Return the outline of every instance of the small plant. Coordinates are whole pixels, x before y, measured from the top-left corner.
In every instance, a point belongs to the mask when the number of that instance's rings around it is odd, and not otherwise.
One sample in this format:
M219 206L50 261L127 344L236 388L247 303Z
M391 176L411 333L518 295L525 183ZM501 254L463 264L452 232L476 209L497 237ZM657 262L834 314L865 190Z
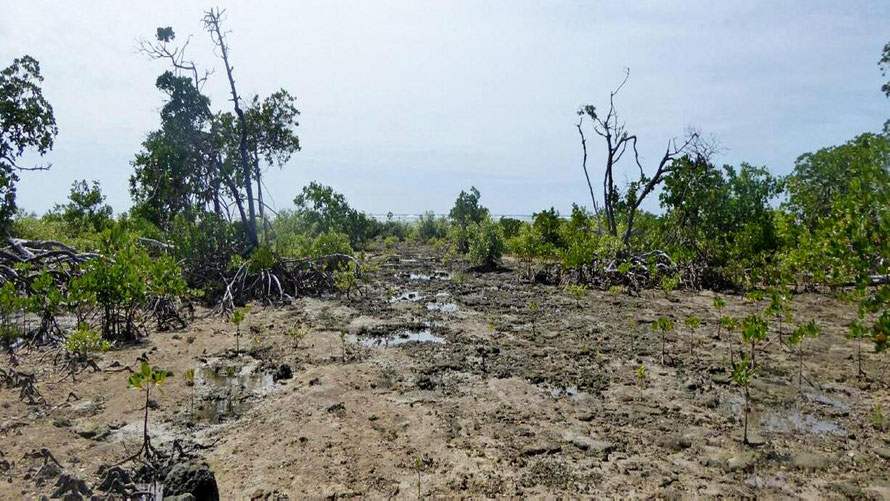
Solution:
M748 444L748 417L750 410L750 385L756 373L756 368L753 367L753 361L749 360L748 354L742 354L738 363L732 364L732 370L731 381L737 386L743 389L744 401L744 416L743 443Z
M680 279L678 275L664 275L660 281L660 285L665 294L665 297L670 297L670 293L678 287L680 283Z
M787 295L783 291L775 290L770 293L770 302L764 312L767 317L772 317L776 319L778 323L778 328L779 340L782 341L784 336L783 327L783 321L790 321L791 317L790 301Z
M293 342L295 350L299 348L301 343L305 338L308 334L310 330L308 326L298 323L294 323L286 332L286 334Z
M128 381L128 387L143 392L145 396L143 438L143 443L139 450L132 456L128 459L135 459L144 454L147 459L150 459L156 452L151 444L149 430L149 403L152 390L156 388L161 391L161 386L170 374L168 371L150 366L147 362L143 361L139 372L136 372L129 376Z
M346 295L346 299L350 299L350 293L353 289L358 290L358 275L356 263L351 260L348 265L334 272L334 284L336 289L340 292Z
M652 325L652 330L660 333L661 343L661 364L664 365L666 353L665 343L666 333L674 329L674 322L665 317L659 317Z
M860 377L866 375L862 368L862 348L861 350L862 338L870 338L870 330L860 322L855 321L850 324L847 336L849 338L856 339L857 343L857 373Z
M875 404L872 410L871 420L874 428L880 431L887 431L890 427L890 422L886 416L884 415L882 406L879 404Z
M750 314L742 322L741 329L744 342L750 344L751 349L750 356L750 361L752 368L756 368L756 345L766 339L768 328L768 322L759 315L755 314Z
M530 301L527 305L529 311L530 311L531 315L532 329L532 333L533 337L536 337L536 319L539 308L537 301Z
M732 337L732 333L738 328L738 322L735 318L725 315L721 317L719 324L722 328L726 330L731 340L727 342L727 346L729 351L729 358L731 365L734 360L734 354L731 341Z
M646 385L646 382L648 378L648 371L644 364L640 364L636 370L636 380L638 385L639 391L639 398L641 402L643 398L643 391Z
M583 284L579 285L567 285L565 288L566 291L573 296L576 301L578 306L581 307L581 302L585 297L589 288Z
M343 364L347 362L347 339L346 332L340 330L339 334L339 338L341 343L341 352Z
M802 386L802 382L803 378L802 374L803 364L803 341L807 338L816 338L820 333L820 327L813 321L811 321L806 324L800 326L793 331L788 341L789 346L797 346L799 364L799 373L798 381L799 387Z
M726 303L725 299L720 296L715 296L713 302L713 306L717 313L717 328L716 339L720 339L721 330L722 324L721 320L722 318L722 311L725 307Z
M95 361L95 354L107 351L111 349L112 345L109 341L103 339L99 333L91 329L84 323L79 325L78 329L70 333L62 346L63 350L67 353L67 360L66 364L69 370L73 382L80 368L91 367L97 372L100 370Z
M195 380L195 369L189 369L184 373L185 383L186 385L192 388L190 396L190 408L189 410L191 414L194 409Z
M692 358L694 349L695 339L695 329L701 326L701 321L699 317L693 315L685 318L684 320L684 324L690 331L691 336L689 346L689 354Z
M236 327L236 353L240 353L240 339L241 333L240 326L246 318L246 316L250 311L250 306L244 306L246 307L235 308L231 316L231 321Z

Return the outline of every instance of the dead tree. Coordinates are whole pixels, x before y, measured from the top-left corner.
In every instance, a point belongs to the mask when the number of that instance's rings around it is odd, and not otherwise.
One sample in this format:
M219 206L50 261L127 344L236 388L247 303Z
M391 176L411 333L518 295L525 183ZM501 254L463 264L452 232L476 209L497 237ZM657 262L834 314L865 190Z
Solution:
M640 161L637 136L628 132L625 123L620 120L615 103L615 98L628 80L630 71L626 67L624 80L610 94L608 111L604 116L598 113L596 107L592 105L583 106L577 113L583 118L586 114L592 120L594 132L605 140L607 149L603 185L603 209L607 232L613 236L618 236L619 226L617 212L621 209L624 225L622 238L623 244L627 246L631 237L637 211L644 200L663 180L665 175L674 169L673 161L685 155L709 157L714 148L703 140L696 129L689 129L684 140L679 141L675 138L670 140L664 153L651 176L646 174ZM639 171L639 178L629 184L623 197L615 182L615 168L627 152L632 153L634 163ZM577 126L580 133L585 156L585 176L587 176L586 163L586 143L580 120ZM588 175L587 178L596 211L596 203Z
M221 25L222 17L225 11L218 8L205 11L204 26L209 33L213 42L219 50L219 55L224 64L231 91L234 109L238 119L240 136L239 145L240 166L245 190L249 220L246 229L249 247L254 248L258 247L258 239L255 222L256 214L252 183L252 170L248 147L248 127L244 112L241 107L233 75L233 68L230 63L229 56L229 50L226 39L226 32L222 32Z

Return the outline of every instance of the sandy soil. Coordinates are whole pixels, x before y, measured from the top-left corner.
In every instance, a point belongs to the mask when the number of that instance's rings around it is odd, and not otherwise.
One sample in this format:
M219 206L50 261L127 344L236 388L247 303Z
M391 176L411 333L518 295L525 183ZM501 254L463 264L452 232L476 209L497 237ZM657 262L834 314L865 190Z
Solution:
M164 450L175 438L199 447L217 477L222 499L464 496L477 498L510 496L743 497L864 498L890 499L890 424L883 431L873 423L877 404L890 421L887 357L862 350L868 379L856 378L856 343L843 337L855 308L829 297L809 294L794 296L795 320L817 320L823 336L804 345L804 383L798 386L798 359L774 331L758 356L760 372L752 388L751 445L741 443L742 393L728 382L729 339L740 349L736 336L717 336L712 292L644 292L641 297L592 291L579 301L558 287L521 283L514 272L473 273L457 261L446 265L432 248L404 247L377 258L382 264L358 298L303 298L288 306L253 307L240 341L246 353L234 355L234 326L203 311L185 331L152 333L142 345L105 353L99 362L102 372L84 371L73 384L52 362L53 351L23 353L22 368L35 372L48 405L26 405L12 389L0 389L0 465L0 499L33 499L52 492L52 483L36 475L44 460L28 457L32 451L47 447L66 470L96 486L99 465L118 462L140 446L143 402L126 384L127 371L113 372L113 362L136 369L140 355L174 373L150 414L154 444ZM672 316L679 327L667 337L668 363L662 366L659 336L649 326L659 316ZM729 295L725 312L739 317L764 307ZM284 332L297 321L311 328L297 348ZM274 382L273 374L284 363L293 369L293 378ZM703 323L694 333L682 326L684 317L695 314ZM195 386L188 386L182 374L196 369ZM641 363L649 374L643 385L636 376Z

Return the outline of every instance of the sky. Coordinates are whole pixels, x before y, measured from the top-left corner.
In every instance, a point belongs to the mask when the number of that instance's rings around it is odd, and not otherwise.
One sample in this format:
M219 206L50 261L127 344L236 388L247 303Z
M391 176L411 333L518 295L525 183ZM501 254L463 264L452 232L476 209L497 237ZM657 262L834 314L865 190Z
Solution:
M843 142L860 133L879 130L890 115L890 101L880 91L882 79L877 63L883 45L890 40L890 1L731 1L639 2L506 0L392 1L301 0L204 3L176 0L147 2L0 0L0 67L27 53L40 61L46 97L53 105L59 129L53 151L42 158L30 156L26 161L53 163L52 171L24 173L18 187L18 204L28 211L42 212L65 199L74 179L98 179L116 213L128 208L131 162L148 132L158 127L163 95L153 85L166 66L137 53L137 39L153 37L157 26L172 26L180 42L192 35L188 54L201 68L216 69L205 87L215 109L231 109L224 72L201 25L202 11L215 4L225 9L236 82L242 96L267 95L282 87L296 96L301 113L298 131L302 148L283 169L267 173L268 196L276 208L288 208L303 185L315 179L345 194L353 207L372 213L448 212L460 190L476 185L484 203L494 214L526 214L552 206L565 213L574 201L590 206L581 160L576 111L584 103L607 107L609 94L630 67L630 79L615 101L629 131L639 136L643 166L651 173L669 141L692 125L717 138L722 149L718 163L766 165L773 173L788 174L799 154ZM588 129L589 164L595 186L600 185L606 149ZM617 177L623 182L635 173L627 164ZM643 208L657 210L655 196Z

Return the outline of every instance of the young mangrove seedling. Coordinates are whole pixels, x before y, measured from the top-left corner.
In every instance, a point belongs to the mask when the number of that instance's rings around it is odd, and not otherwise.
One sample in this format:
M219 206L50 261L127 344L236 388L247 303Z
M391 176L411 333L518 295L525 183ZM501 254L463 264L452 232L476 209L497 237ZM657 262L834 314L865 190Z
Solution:
M297 349L299 348L302 341L309 333L309 327L305 325L299 323L295 323L286 331L286 335L293 341L294 348Z
M636 370L636 380L638 385L639 391L639 400L642 401L643 397L643 391L646 385L646 382L648 378L648 371L644 364L640 364Z
M94 371L99 372L100 370L95 361L96 354L110 350L113 345L108 341L103 339L99 333L90 329L86 323L81 323L76 330L69 334L62 346L67 358L66 364L73 381L75 381L76 374L88 367L92 367Z
M341 348L342 362L346 364L347 358L347 346L346 348L347 341L346 336L346 332L340 330L339 334L339 338L341 343Z
M750 344L751 349L750 356L750 361L752 368L756 368L756 345L766 339L768 328L768 322L757 314L749 314L742 322L742 337L745 343Z
M660 333L661 343L661 364L664 365L666 353L665 343L666 333L674 329L674 322L665 317L659 317L652 325L653 331L657 331Z
M534 338L536 336L536 319L539 308L537 301L531 301L526 305L531 313L532 333Z
M689 353L690 359L693 355L693 353L695 342L695 332L696 328L700 327L701 321L699 317L693 315L685 318L684 320L684 324L690 331Z
M128 377L128 388L140 391L145 394L144 407L143 440L143 444L137 452L126 460L136 459L143 455L150 460L155 453L155 450L151 444L149 429L149 411L150 407L149 403L152 390L156 388L160 391L162 385L170 373L166 370L150 366L147 362L143 361L139 372L135 372Z
M743 390L744 402L744 416L743 443L748 444L748 417L750 410L750 385L756 372L756 368L752 367L752 363L747 354L741 354L740 359L738 363L733 364L732 369L732 382Z
M727 315L723 315L720 320L720 326L727 331L728 336L727 345L729 354L729 358L730 364L734 364L734 356L732 340L732 336L733 332L737 329L738 325L738 321L734 318Z
M192 413L194 412L194 405L195 383L195 369L188 369L184 374L185 384L191 388L190 401L190 405L189 412Z
M231 316L231 320L236 326L236 353L240 353L240 345L239 341L241 335L240 326L245 319L247 314L250 310L249 306L239 308L235 308Z
M567 285L565 288L566 291L571 294L576 301L576 306L581 307L581 302L585 297L587 293L588 287L583 284L578 285Z
M802 385L803 378L802 374L803 364L803 341L807 338L814 338L818 336L820 332L820 327L813 321L811 321L806 324L800 326L793 331L788 341L789 346L797 346L799 365L798 383L800 388Z
M787 295L783 291L777 290L773 290L770 295L770 302L765 309L764 313L768 317L776 318L778 325L779 342L783 341L784 332L783 331L783 321L790 321L791 317L790 301Z
M715 338L719 340L720 338L722 323L720 320L722 319L722 311L725 307L726 303L725 299L720 296L715 296L713 302L713 306L717 313L717 332Z

